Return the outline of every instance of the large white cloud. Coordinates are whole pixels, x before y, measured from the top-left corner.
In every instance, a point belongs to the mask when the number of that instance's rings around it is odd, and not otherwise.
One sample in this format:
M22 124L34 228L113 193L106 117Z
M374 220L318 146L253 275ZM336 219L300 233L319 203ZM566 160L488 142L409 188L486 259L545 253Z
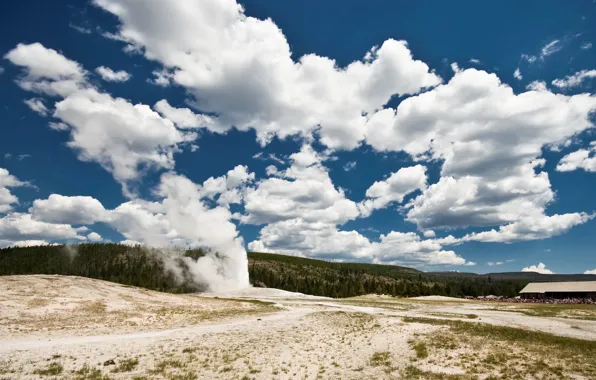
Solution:
M518 241L543 239L562 234L566 232L573 227L585 223L594 218L595 214L591 214L583 213L571 213L559 215L529 217L501 227L497 230L493 229L492 230L469 234L460 239L459 242L473 241L492 242L503 242L508 243Z
M541 263L537 264L539 265L532 265L528 267L523 268L521 272L535 272L543 274L554 274L554 272L546 268L545 264Z
M174 167L173 155L180 143L194 140L197 136L192 133L183 133L177 129L171 121L163 118L146 105L140 104L134 105L123 98L114 98L108 94L101 93L94 89L86 89L72 94L56 104L55 116L71 126L71 141L67 144L77 151L81 160L96 162L113 174L114 178L123 184L137 179L142 171L152 167L170 169Z
M258 224L268 224L259 232L259 239L249 243L249 250L306 254L312 256L339 259L356 259L372 262L417 265L464 265L467 261L452 251L442 250L442 244L437 240L423 240L414 233L404 233L393 231L386 235L380 235L380 242L372 242L357 231L342 231L337 227L360 216L359 207L352 201L346 198L344 192L334 186L323 163L325 156L313 150L312 146L304 145L299 152L290 156L292 163L289 168L279 173L279 177L262 180L254 191L248 190L245 205L246 214L242 220L247 223ZM424 186L426 182L425 167L415 166L397 172L385 182L374 185L369 195L379 198L383 197L379 204L396 200L410 191ZM369 210L361 205L361 209Z
M220 1L176 2L149 1L141 3L116 0L94 0L95 4L117 16L121 22L118 37L132 46L129 50L143 51L148 59L160 62L169 72L168 77L175 83L188 89L195 99L197 107L203 111L217 113L222 125L234 126L240 129L255 128L260 142L267 142L274 134L283 137L294 134L310 134L313 129L320 126L321 142L335 148L353 148L363 139L364 113L370 113L381 107L395 94L411 94L440 83L440 78L431 72L425 63L414 60L405 42L389 40L368 52L362 61L355 62L344 68L338 68L334 60L312 54L300 57L296 63L292 58L289 44L282 32L271 19L261 20L244 15L242 7L233 0Z
M33 219L30 214L16 213L12 213L0 218L0 240L15 242L26 240L63 240L67 239L84 240L87 238L78 234L79 229L74 228L68 224L57 224L38 221Z
M367 143L379 150L405 151L416 158L442 160L441 179L429 187L410 204L407 219L422 228L449 228L469 226L496 226L517 221L527 217L543 217L546 205L554 199L547 173L538 170L545 163L540 158L543 146L561 143L569 137L592 126L588 118L590 111L596 108L596 97L586 94L570 96L556 95L548 91L532 91L516 94L495 75L473 69L458 71L448 83L416 96L411 97L400 103L396 110L386 109L373 114L367 125Z
M381 181L377 181L365 192L368 199L359 204L360 211L364 217L369 216L373 210L380 209L385 207L393 202L401 203L406 195L416 190L424 190L427 185L426 167L422 165L402 168L396 172L391 174L386 180Z
M24 68L24 75L16 81L25 90L52 95L66 96L71 93L78 90L86 85L86 72L77 62L70 60L55 50L46 48L41 43L35 43L31 44L19 44L4 56L14 64Z
M247 215L243 218L244 222L252 224L263 224L298 218L308 222L317 222L342 224L359 216L359 212L356 203L346 198L344 192L334 186L325 167L321 163L322 157L309 145L303 145L301 151L290 156L293 163L291 167L274 177L261 181L255 189L247 191L245 198L245 209Z
M211 177L204 182L200 190L200 194L201 198L207 198L213 200L217 199L217 203L221 205L227 205L239 203L242 203L247 189L247 185L255 179L255 173L249 172L248 167L244 165L238 165L233 169L228 171L226 175L215 178L216 177Z
M130 183L138 179L143 172L150 168L161 168L170 169L174 167L173 156L180 144L196 139L196 133L179 131L173 122L162 117L145 104L134 104L122 98L116 98L93 87L86 80L86 72L77 62L70 60L59 53L38 43L28 45L20 44L5 56L12 62L24 68L24 75L18 82L24 89L63 97L64 99L56 103L54 116L62 120L61 124L53 123L57 130L70 130L71 138L68 145L77 151L81 160L97 162L113 174L114 178L122 184L126 195L131 196Z
M62 224L92 224L98 222L108 221L110 217L108 212L98 200L89 196L64 196L57 194L51 194L47 199L43 200L39 199L34 201L33 205L29 211L34 219L44 222Z

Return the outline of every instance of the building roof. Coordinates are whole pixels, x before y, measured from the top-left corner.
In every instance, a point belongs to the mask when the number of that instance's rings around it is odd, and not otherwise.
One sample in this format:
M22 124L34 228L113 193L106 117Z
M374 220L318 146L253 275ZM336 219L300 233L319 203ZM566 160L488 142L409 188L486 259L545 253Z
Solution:
M573 282L552 282L530 283L524 288L519 293L535 293L558 292L596 292L596 281L577 281Z

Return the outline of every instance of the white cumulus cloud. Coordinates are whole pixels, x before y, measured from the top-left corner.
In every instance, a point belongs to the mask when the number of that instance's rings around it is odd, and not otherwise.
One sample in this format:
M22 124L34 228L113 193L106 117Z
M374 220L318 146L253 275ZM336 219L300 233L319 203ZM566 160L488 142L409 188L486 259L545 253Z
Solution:
M394 202L401 203L405 196L416 190L424 190L427 186L427 182L426 167L422 165L416 165L416 166L401 168L397 172L393 173L385 180L375 182L372 186L367 189L366 194L367 199L359 204L359 207L363 217L369 216L373 210L385 208L390 204Z
M293 61L288 40L271 19L261 20L246 16L241 6L234 1L211 1L187 3L152 1L144 4L114 0L94 0L95 4L118 17L121 23L117 35L135 50L142 50L147 58L161 63L168 73L164 83L171 81L186 88L194 98L197 109L218 114L222 125L235 126L239 129L255 128L260 142L267 143L274 134L282 138L294 134L309 135L318 127L322 143L333 148L354 148L364 139L362 131L367 118L363 115L381 107L395 94L411 94L440 83L441 79L429 70L427 64L414 59L405 42L389 39L365 54L363 60L354 62L340 69L333 59L309 53Z
M554 274L554 272L546 268L545 264L541 263L537 264L539 265L532 265L528 267L523 268L521 272L535 272L543 274Z
M33 219L49 223L66 224L92 224L98 222L108 221L110 217L108 212L98 200L89 196L65 196L57 194L51 194L47 199L43 200L39 199L34 201L33 205L29 211Z
M556 171L564 172L573 171L578 169L582 169L588 172L596 172L596 141L592 141L588 149L580 149L570 153L564 156L559 162L556 167Z

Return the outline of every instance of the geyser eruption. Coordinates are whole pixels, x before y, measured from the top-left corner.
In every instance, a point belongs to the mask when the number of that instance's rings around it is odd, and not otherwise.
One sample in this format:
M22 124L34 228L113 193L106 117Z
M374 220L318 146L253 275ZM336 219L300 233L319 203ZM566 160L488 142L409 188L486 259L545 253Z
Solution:
M236 225L231 221L232 215L228 208L221 206L210 208L202 201L201 188L186 177L172 173L167 173L161 176L161 182L155 193L165 198L162 203L164 214L176 236L171 237L194 245L211 248L206 255L195 261L189 257L184 259L188 266L195 282L207 286L209 290L215 292L241 289L249 286L248 261L242 238L238 236Z

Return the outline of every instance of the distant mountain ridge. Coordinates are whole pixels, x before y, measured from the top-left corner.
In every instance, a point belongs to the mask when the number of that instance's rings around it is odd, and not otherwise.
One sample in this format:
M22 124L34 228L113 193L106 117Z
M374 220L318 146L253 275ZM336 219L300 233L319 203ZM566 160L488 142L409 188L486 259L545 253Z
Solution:
M527 280L533 282L549 282L572 281L596 281L596 275L584 274L543 274L535 272L496 272L484 274L479 274L467 272L427 272L427 274L436 276L459 277L457 276L489 278L503 280Z

